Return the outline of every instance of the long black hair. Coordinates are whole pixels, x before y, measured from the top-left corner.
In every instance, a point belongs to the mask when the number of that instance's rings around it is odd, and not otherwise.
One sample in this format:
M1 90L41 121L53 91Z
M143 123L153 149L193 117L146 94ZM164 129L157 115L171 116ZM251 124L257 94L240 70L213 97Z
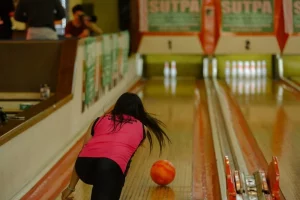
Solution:
M113 131L121 128L123 124L130 122L131 119L123 116L126 115L130 116L140 121L143 125L147 127L147 131L145 132L146 136L149 141L150 145L150 153L153 147L152 133L158 141L160 149L160 154L162 151L162 149L165 145L167 140L170 144L170 140L165 132L162 127L165 127L164 123L145 111L143 104L141 100L137 94L127 92L121 95L117 101L112 111L109 113L111 118L113 121Z

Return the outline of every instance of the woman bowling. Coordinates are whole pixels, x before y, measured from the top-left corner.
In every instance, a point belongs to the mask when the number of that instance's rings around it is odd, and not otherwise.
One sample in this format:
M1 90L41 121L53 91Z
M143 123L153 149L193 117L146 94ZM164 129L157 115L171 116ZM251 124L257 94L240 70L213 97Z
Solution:
M152 136L155 136L159 144L161 153L166 141L171 142L162 128L163 123L146 112L141 100L136 94L129 93L125 93L120 96L111 112L95 120L88 129L83 147L76 161L72 176L69 185L62 193L62 200L68 199L69 195L75 191L75 187L79 179L88 184L93 185L91 197L91 200L119 200L124 183L126 175L130 165L131 159L138 148L147 136L149 142L151 151L153 144Z

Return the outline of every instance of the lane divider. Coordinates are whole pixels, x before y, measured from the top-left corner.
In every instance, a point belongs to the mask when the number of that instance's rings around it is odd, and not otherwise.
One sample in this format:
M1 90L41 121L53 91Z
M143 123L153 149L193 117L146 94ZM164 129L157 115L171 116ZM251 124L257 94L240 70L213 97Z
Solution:
M249 171L246 164L242 151L240 144L236 136L236 135L231 117L230 112L229 114L230 107L220 88L216 79L213 79L213 84L216 90L216 91L219 101L222 113L224 118L225 124L229 138L229 141L232 149L234 153L234 155L232 155L236 161L237 166L236 164L237 169L235 170L239 170L245 173L248 173Z
M221 196L219 181L219 177L217 173L217 166L215 156L216 156L214 148L211 128L209 119L209 115L207 97L205 89L204 81L200 81L196 81L195 96L195 107L194 130L193 155L193 178L192 199L196 200L205 199L214 200L218 200L222 199Z
M207 96L208 104L209 117L210 119L212 134L213 138L213 142L216 156L217 169L219 178L220 189L221 195L221 199L227 199L226 179L225 169L223 160L223 156L222 147L219 138L218 134L219 135L217 126L215 113L217 113L212 104L213 100L213 95L211 89L211 82L209 79L205 79L205 84Z

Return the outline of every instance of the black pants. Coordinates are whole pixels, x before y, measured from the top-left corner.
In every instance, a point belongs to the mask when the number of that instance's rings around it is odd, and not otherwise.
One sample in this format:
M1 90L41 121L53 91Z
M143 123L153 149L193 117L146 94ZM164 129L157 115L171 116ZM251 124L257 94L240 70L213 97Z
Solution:
M92 158L78 157L75 165L75 169L79 177L84 183L88 184L93 185L92 193L91 196L91 200L119 200L125 180L125 177L121 169L118 164L111 160L106 158Z
M13 36L13 32L10 26L1 26L0 24L0 40L11 40Z

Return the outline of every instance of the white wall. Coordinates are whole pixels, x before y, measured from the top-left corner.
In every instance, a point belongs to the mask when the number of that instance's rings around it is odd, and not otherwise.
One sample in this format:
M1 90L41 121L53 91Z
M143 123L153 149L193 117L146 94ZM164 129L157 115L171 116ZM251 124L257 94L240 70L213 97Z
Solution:
M18 200L32 188L70 148L82 135L94 118L102 114L108 108L113 105L119 95L128 90L139 78L136 71L136 57L130 58L130 63L128 72L115 88L110 91L103 96L92 106L83 113L81 113L81 100L82 78L83 46L79 45L76 58L73 91L74 96L72 100L61 108L40 122L6 143L0 147L0 200L7 200L13 199Z

